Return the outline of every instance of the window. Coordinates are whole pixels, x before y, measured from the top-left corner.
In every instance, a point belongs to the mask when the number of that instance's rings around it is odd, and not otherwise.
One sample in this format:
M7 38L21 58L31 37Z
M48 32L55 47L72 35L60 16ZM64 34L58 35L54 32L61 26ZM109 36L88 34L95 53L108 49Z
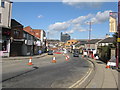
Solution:
M7 42L5 40L2 44L2 51L6 51L7 49Z
M27 33L24 33L23 37L26 39L27 39Z
M1 7L5 8L3 7L5 7L5 2L1 2Z
M19 37L20 33L19 31L15 30L14 31L14 35L15 37Z

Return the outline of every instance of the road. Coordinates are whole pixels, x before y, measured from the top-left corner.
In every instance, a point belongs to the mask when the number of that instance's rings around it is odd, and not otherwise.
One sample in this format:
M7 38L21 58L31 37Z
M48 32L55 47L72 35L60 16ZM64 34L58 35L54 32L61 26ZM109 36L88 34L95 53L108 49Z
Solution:
M81 59L83 58L77 57L73 57L71 54L69 55L70 57L69 61L66 61L64 56L61 54L57 55L56 53L55 57L56 56L57 63L51 63L51 62L53 55L48 55L44 57L35 59L32 59L33 64L35 65L31 66L27 66L28 60L23 60L9 61L3 62L3 79L2 84L3 88L67 88L71 86L83 77L88 71L92 66L91 65L88 61Z

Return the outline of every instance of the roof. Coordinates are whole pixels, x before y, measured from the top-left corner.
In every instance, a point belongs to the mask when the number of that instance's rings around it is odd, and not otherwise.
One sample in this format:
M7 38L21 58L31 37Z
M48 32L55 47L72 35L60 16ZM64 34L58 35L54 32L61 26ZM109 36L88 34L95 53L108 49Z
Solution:
M107 38L106 38L99 42L100 43L113 43L114 41L114 37L109 37Z
M41 38L41 30L39 29L33 29L33 30L35 33L35 37Z
M85 44L94 44L101 40L102 39L93 39L89 41Z
M88 42L86 41L80 41L75 44L76 46L80 46L86 44Z
M39 29L33 29L29 26L28 26L24 28L23 29L23 30L34 36L38 38L41 38L41 30Z
M81 42L82 41L88 41L88 39L75 39Z
M23 25L14 19L11 19L11 27L18 27L22 26L23 28Z
M87 43L87 41L80 41L81 46L82 45Z

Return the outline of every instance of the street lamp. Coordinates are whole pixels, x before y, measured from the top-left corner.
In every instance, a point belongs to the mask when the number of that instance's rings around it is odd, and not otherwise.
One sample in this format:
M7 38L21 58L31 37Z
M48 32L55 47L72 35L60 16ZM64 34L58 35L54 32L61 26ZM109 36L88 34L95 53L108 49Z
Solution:
M47 49L46 46L46 39L48 38L44 37L43 36L44 41L45 53Z

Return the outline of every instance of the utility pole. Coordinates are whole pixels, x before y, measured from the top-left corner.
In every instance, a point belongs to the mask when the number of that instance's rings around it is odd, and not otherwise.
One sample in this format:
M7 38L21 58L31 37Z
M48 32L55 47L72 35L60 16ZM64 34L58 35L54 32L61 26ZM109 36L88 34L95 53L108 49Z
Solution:
M120 68L120 64L119 66L120 62L120 0L118 0L118 28L117 32L118 32L117 45L117 56L116 67L119 68Z
M89 40L88 43L91 39L91 28L92 22L90 21L86 23L90 24L89 25ZM89 45L89 50L90 48L90 43Z

